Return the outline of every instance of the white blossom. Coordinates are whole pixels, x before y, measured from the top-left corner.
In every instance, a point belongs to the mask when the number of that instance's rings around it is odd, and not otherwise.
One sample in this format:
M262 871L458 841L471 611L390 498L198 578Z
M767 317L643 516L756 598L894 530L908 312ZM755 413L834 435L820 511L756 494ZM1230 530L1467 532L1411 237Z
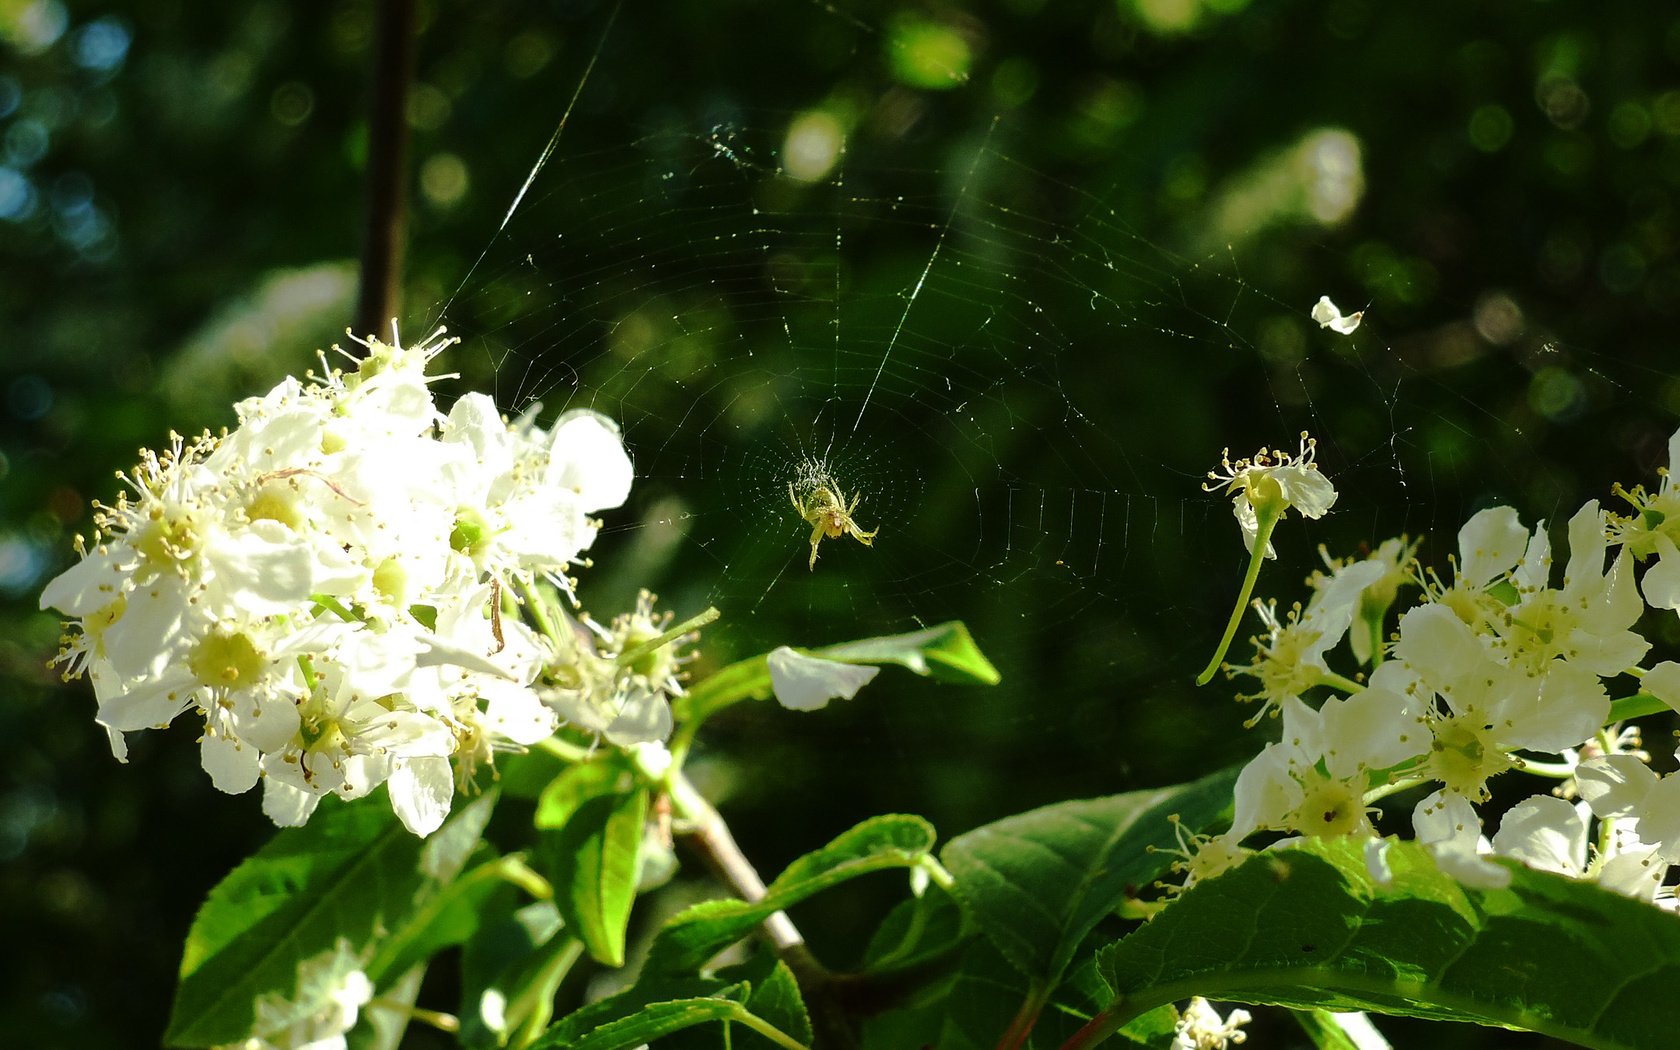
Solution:
M346 1050L346 1035L355 1025L362 1009L372 1000L374 989L363 968L365 962L352 950L348 942L341 939L334 948L298 963L296 992L290 996L269 992L255 1000L255 1027L251 1036L222 1050Z
M1205 998L1192 997L1181 1012L1175 1028L1172 1050L1225 1050L1230 1046L1243 1044L1248 1036L1240 1027L1252 1020L1250 1013L1243 1008L1233 1008L1227 1016L1222 1017Z
M1262 514L1272 520L1279 520L1291 507L1307 518L1321 518L1335 502L1337 494L1331 483L1319 470L1315 461L1316 441L1303 432L1298 455L1262 447L1253 457L1230 461L1228 448L1222 455L1221 470L1207 473L1212 484L1204 484L1204 490L1223 489L1232 495L1234 514L1242 531L1247 548L1252 554ZM1268 540L1266 557L1276 557Z

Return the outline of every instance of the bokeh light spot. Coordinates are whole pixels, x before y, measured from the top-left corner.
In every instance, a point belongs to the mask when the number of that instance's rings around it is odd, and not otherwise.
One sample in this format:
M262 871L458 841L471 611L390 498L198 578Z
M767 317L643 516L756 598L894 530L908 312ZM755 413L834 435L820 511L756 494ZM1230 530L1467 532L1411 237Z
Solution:
M427 159L422 166L420 174L420 184L422 192L429 203L439 207L451 207L459 203L465 196L469 187L468 169L460 157L452 153L439 153Z
M783 166L788 175L802 182L815 182L824 178L834 168L844 147L844 132L835 116L827 111L813 110L798 115L791 123L787 133L782 155Z
M968 78L973 57L968 41L954 27L911 15L895 18L886 37L889 60L895 77L909 86L930 89L949 89L964 83Z

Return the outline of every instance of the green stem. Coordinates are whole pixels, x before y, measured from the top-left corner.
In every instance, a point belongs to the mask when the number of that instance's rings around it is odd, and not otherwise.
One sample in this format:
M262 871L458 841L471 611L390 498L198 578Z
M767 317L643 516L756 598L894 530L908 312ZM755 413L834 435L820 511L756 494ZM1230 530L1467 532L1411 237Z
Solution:
M1362 684L1347 678L1334 672L1322 672L1320 676L1320 683L1351 694L1362 692L1366 687Z
M1363 799L1364 803L1368 805L1382 799L1420 785L1430 782L1431 778L1420 776L1411 776L1396 780L1365 792Z
M777 1028L753 1014L743 1009L736 1020L746 1027L786 1050L810 1050L804 1044L800 1043Z
M1641 692L1630 696L1616 699L1612 703L1607 722L1614 723L1650 715L1670 712L1671 707L1651 694Z
M322 593L310 595L311 602L317 606L333 613L346 622L353 623L363 623L363 619L345 606L335 597L328 594Z
M525 863L522 853L514 853L505 856L495 863L495 872L498 877L526 891L529 895L538 900L551 900L553 896L552 886L548 880Z
M532 584L523 580L516 580L518 591L537 631L549 640L557 643L562 642L548 614L547 605L542 596Z
M997 1044L996 1050L1020 1050L1025 1044L1048 999L1048 990L1036 985L1029 990L1028 995Z
M1196 677L1197 686L1206 684L1212 679L1222 663L1234 638L1251 597L1267 550L1271 533L1283 515L1280 510L1261 513L1257 516L1257 530L1254 540L1249 563L1238 597L1223 636L1206 668Z
M621 667L630 665L645 656L697 629L717 620L721 614L716 607L708 607L706 610L668 630L658 636L622 653L617 657L616 662Z
M531 746L535 749L545 751L565 762L574 763L588 762L594 755L590 749L563 740L556 736L551 736Z
M1567 779L1575 774L1575 767L1568 763L1557 763L1539 762L1528 759L1518 758L1516 768L1521 771L1538 776L1556 779Z
M1124 1015L1115 1012L1116 1005L1101 1011L1063 1043L1060 1050L1081 1050L1098 1045L1119 1030L1128 1021Z
M918 859L917 868L927 874L930 881L948 893L954 893L955 885L955 879L943 865L930 854L923 854Z

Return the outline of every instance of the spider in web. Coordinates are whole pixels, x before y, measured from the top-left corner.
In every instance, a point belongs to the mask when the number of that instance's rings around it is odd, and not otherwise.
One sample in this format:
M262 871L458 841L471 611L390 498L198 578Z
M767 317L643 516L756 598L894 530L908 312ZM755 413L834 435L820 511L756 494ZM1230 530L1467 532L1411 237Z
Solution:
M879 527L866 532L860 529L852 516L861 497L855 493L849 505L837 484L829 480L822 480L814 485L805 497L798 495L791 481L788 485L788 492L792 505L804 520L813 526L810 542L808 569L814 570L820 543L825 538L835 539L847 534L865 546L871 546Z

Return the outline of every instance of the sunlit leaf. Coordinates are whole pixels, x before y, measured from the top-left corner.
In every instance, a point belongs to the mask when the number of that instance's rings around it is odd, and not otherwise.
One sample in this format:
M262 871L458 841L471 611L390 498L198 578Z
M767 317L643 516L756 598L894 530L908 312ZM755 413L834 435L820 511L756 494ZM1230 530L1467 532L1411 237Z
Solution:
M457 874L487 822L494 799L489 795L456 811L430 841L418 838L399 825L382 791L351 804L327 800L304 827L284 829L211 891L188 934L177 992L165 1041L177 1046L206 1046L239 1041L251 1033L256 998L267 993L290 995L295 989L299 962L332 948L342 937L357 951L370 950L383 935L405 930Z
M593 958L609 966L623 966L626 934L631 907L637 890L639 860L649 799L645 789L595 795L580 803L562 828L543 834L541 850L555 894L555 902L571 934L581 940Z
M693 973L724 948L747 935L768 916L829 887L870 872L914 866L934 846L934 829L918 816L884 815L861 823L818 850L798 858L769 885L767 894L761 901L717 900L694 905L674 918L657 934L646 967L649 972Z
M1199 884L1145 926L1101 952L1100 965L1118 998L1108 1011L1116 1019L1194 994L1220 1000L1338 1011L1360 1010L1528 1029L1584 1046L1652 1050L1674 1044L1668 996L1680 974L1680 919L1650 906L1562 876L1516 867L1507 889L1469 889L1438 870L1422 847L1399 841L1388 846L1392 883L1380 886L1367 869L1362 840L1334 839L1256 855L1234 870Z
M956 878L959 895L969 905L981 929L1014 965L1043 991L1054 987L1072 960L1074 948L1102 919L1165 873L1176 841L1171 814L1192 830L1210 826L1229 807L1236 770L1230 770L1181 786L1057 804L1007 818L954 838L941 853L945 864Z

